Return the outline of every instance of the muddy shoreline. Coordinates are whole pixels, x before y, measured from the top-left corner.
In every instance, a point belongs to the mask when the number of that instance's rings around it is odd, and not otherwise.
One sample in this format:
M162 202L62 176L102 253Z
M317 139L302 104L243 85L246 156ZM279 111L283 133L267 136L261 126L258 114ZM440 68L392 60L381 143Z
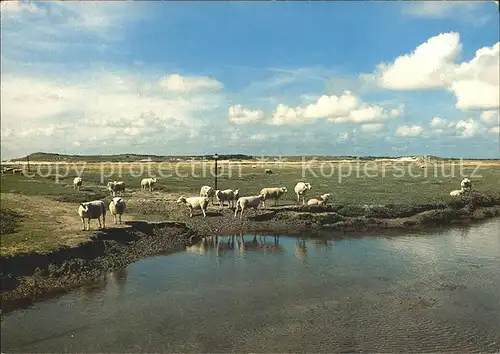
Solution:
M2 267L0 276L1 284L1 308L3 312L27 306L36 301L44 299L103 277L106 273L124 268L128 265L139 260L159 253L180 250L199 241L203 237L217 235L236 235L263 232L274 234L298 235L303 234L312 235L325 233L332 234L348 232L369 232L385 230L425 230L455 224L468 224L494 217L500 216L500 198L475 193L447 204L434 204L410 206L384 205L347 206L339 205L317 206L279 206L250 212L241 220L233 217L234 211L228 208L212 208L205 219L198 216L181 221L161 222L129 221L126 228L109 228L96 232L89 241L76 247L60 249L48 254L29 254L1 257Z

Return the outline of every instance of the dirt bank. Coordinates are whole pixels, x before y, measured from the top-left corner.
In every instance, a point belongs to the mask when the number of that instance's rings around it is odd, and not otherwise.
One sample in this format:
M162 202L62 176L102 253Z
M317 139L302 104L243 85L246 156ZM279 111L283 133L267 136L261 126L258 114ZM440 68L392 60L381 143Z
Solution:
M475 193L446 204L408 205L375 205L353 206L338 205L318 206L280 206L248 212L242 219L234 217L234 211L229 208L211 207L205 220L199 214L189 219L187 210L169 200L135 201L142 215L148 215L149 219L172 220L168 222L130 221L125 228L109 228L95 234L89 241L76 246L63 248L48 254L28 254L2 257L1 286L2 311L6 311L19 306L104 276L107 272L120 269L142 258L162 252L177 250L200 240L202 236L223 235L237 235L253 232L266 232L291 235L320 232L369 231L385 229L423 229L436 226L470 222L500 215L500 198Z

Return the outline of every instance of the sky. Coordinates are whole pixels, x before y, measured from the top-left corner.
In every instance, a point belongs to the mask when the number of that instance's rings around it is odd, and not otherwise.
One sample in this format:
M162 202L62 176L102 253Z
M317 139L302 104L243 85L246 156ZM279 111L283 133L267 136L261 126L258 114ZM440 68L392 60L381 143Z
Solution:
M249 2L158 2L151 1L53 2L1 1L1 150L2 160L40 151L67 154L112 154L129 153L167 155L229 154L270 155L368 155L375 156L432 155L451 157L500 158L499 135L499 49L499 4L494 1L433 1Z

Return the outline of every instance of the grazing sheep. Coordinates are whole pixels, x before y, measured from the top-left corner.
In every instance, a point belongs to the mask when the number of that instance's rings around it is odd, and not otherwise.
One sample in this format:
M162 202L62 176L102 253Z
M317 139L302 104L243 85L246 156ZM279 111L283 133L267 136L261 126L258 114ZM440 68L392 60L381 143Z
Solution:
M120 197L114 197L111 201L109 205L109 210L110 212L113 216L114 220L114 224L117 224L117 220L119 220L120 225L122 223L122 219L121 218L123 213L125 212L126 206L125 200Z
M234 191L230 189L225 189L227 190L216 190L215 193L216 198L219 203L222 207L224 206L224 202L227 201L228 203L228 207L234 207Z
M460 183L461 188L468 192L472 189L472 184L470 180L466 177L461 181L461 185Z
M264 188L260 191L260 195L264 195L263 206L264 208L265 206L265 200L272 199L274 199L275 203L274 205L276 205L278 200L283 194L287 192L287 188L285 187L267 187L269 188Z
M116 196L117 191L118 192L121 192L122 196L125 191L125 185L123 181L115 181L111 182L108 182L107 187L108 191L114 196L112 197Z
M313 199L308 200L307 205L326 205L331 195L330 193L327 193L323 195L316 199L313 198Z
M204 219L206 216L206 212L209 201L208 197L191 197L187 198L183 196L181 196L177 201L177 203L183 203L187 205L189 209L191 218L193 215L193 210L196 209L201 209L203 214Z
M85 218L88 222L88 230L90 230L90 219L98 219L99 224L99 228L105 228L106 207L103 201L99 200L95 200L89 202L81 203L78 209L78 213L81 218L83 226L82 231L85 230ZM102 215L102 227L101 225L101 221L100 219Z
M210 186L205 186L202 186L200 190L200 197L208 197L212 203L213 205L213 200L215 196L215 190Z
M240 196L240 192L239 189L237 189L233 191L234 197L234 199L232 199L236 202L239 198Z
M257 167L256 165L252 165L253 170L254 168L258 168Z
M268 174L272 174L273 173L272 170L269 169L265 169L265 173Z
M80 189L82 185L83 181L84 180L80 177L75 177L73 181L74 190L75 189L81 190Z
M464 194L465 194L466 190L463 188L459 190L454 190L450 192L450 196L460 196Z
M148 187L151 192L153 189L154 184L158 181L157 180L156 178L145 178L141 180L141 188L142 190L146 190Z
M257 196L252 196L242 197L238 198L236 205L236 209L235 212L234 217L237 217L238 210L241 209L240 218L241 220L243 212L246 209L252 208L257 209L261 202L265 201L265 195L261 194Z
M22 173L23 171L23 169L19 168L16 168L12 169L13 176L14 175L17 173Z
M305 203L305 196L307 192L308 191L312 188L310 184L311 183L299 182L298 182L295 187L294 190L297 196L297 203L301 202L300 201L300 196L302 196L303 202L304 205Z

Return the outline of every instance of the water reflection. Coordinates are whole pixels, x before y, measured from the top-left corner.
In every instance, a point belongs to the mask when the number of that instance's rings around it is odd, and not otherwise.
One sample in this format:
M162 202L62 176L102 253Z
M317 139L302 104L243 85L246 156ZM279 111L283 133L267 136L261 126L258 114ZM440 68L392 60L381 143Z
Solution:
M284 248L279 242L280 240L278 235L271 236L255 234L253 238L249 241L245 241L244 235L243 237L242 233L238 239L238 246L239 254L242 255L247 252L255 251L266 252L283 252Z
M118 295L122 293L125 287L127 280L128 272L127 268L109 272L103 277L99 280L88 284L81 287L79 290L84 299L91 301L98 293L104 290L111 295Z
M296 241L295 250L294 254L296 258L300 260L305 264L307 264L307 246L306 241L304 238L298 237Z
M243 234L210 237L182 252L148 258L135 263L123 271L111 273L98 284L37 305L31 309L11 312L2 317L2 352L60 352L62 348L66 352L289 352L499 352L500 334L498 285L500 281L500 239L498 235L500 220L472 228L460 228L427 234L422 232L393 237L381 236L329 238L289 237L270 234Z

